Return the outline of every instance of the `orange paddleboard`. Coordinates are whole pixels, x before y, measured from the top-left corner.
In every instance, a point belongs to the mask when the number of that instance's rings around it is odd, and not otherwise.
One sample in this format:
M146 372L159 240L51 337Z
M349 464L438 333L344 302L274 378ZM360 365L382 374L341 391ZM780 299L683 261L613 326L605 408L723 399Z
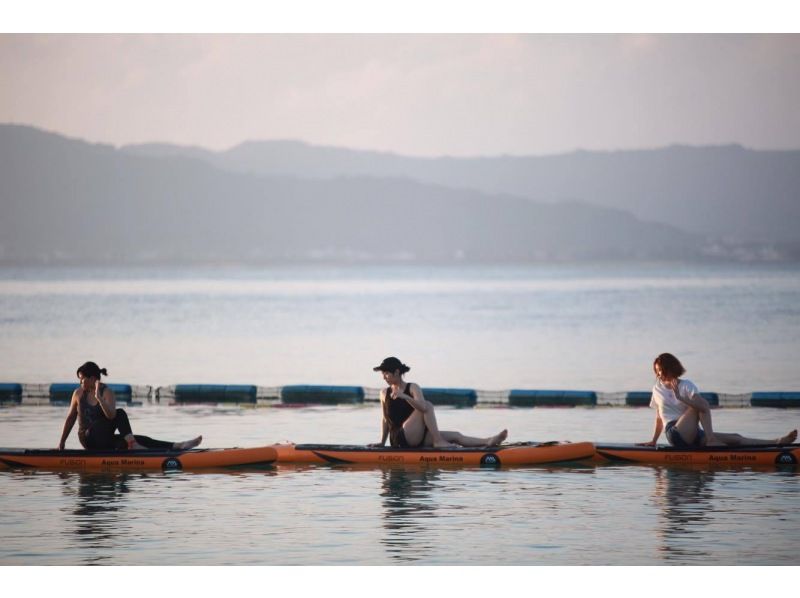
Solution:
M528 465L580 460L590 458L594 453L594 445L589 442L569 443L552 442L548 443L521 443L479 448L397 448L385 447L373 448L360 445L293 444L273 445L278 455L277 463L371 464L384 465L440 466L446 467L461 466L490 466L494 467Z
M625 462L670 465L702 465L728 467L747 466L796 466L800 460L800 444L780 446L775 445L730 447L707 447L685 449L668 446L648 447L629 444L597 444L594 461L602 461Z
M140 450L126 451L47 450L29 449L0 449L0 469L26 469L35 468L51 470L89 471L135 471L156 470L171 471L209 469L242 466L261 466L273 463L277 457L276 451L270 447L250 448L194 449L183 451Z

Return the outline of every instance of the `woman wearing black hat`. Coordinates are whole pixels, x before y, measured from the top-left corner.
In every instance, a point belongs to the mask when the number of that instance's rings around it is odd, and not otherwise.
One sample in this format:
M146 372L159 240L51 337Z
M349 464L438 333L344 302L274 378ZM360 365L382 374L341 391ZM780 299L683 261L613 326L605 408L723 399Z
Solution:
M378 366L372 369L380 372L388 387L382 390L380 395L383 413L381 442L368 446L375 447L384 446L388 437L393 448L410 448L424 446L442 447L463 446L467 447L496 446L503 442L508 434L506 429L492 437L478 438L465 436L458 432L438 430L433 404L425 399L421 389L417 384L403 381L403 375L411 369L395 357L388 357Z
M95 362L86 362L76 370L81 385L74 391L59 443L59 450L63 450L67 439L77 418L79 425L78 437L81 444L86 450L139 450L143 449L186 450L196 447L202 440L202 436L183 442L173 442L157 440L145 436L133 435L126 411L117 408L113 391L100 381L102 375L107 375L106 368L101 369Z

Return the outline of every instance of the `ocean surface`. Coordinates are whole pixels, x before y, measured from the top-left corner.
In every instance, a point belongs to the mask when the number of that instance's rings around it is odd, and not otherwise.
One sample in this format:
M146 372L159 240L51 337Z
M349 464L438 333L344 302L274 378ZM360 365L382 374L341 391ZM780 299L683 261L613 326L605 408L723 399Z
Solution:
M380 385L371 368L387 355L397 355L412 367L408 378L423 385L487 389L554 388L608 391L645 390L652 386L651 360L663 350L678 354L701 390L736 393L758 390L800 390L800 270L783 266L612 265L474 268L375 267L166 270L0 269L0 382L40 383L73 380L76 367L90 358L109 370L109 381L134 384L241 383L275 386L294 383ZM292 565L639 565L795 565L799 522L800 476L796 470L706 470L641 466L570 464L560 466L501 469L412 469L278 466L267 470L223 473L117 474L0 472L0 565ZM252 446L282 441L363 444L380 439L379 405L298 408L145 404L128 408L135 432L176 441L203 433L205 447ZM505 407L462 409L438 407L440 428L483 436L508 427L511 440L636 442L649 439L655 414L647 408L512 409ZM0 447L56 447L67 408L26 405L0 408ZM713 411L717 430L771 438L799 426L800 410L723 408ZM74 431L66 446L78 448Z
M706 470L627 465L572 464L494 470L312 466L277 466L271 470L222 473L104 474L0 471L0 564L217 565L434 565L796 565L800 512L800 472L791 470ZM379 439L379 406L308 408L226 408L149 406L128 408L135 431L168 440L180 440L202 432L205 446L256 446L283 440L365 444ZM508 426L511 440L647 440L654 416L647 408L571 408L567 409L439 408L441 427L483 436ZM57 446L66 408L28 406L0 409L3 446ZM772 435L800 422L800 412L771 409L721 409L714 412L719 430ZM69 446L78 447L74 432Z
M595 266L561 265L518 267L311 267L168 269L0 269L0 382L72 381L77 366L90 358L109 370L112 381L159 386L180 383L237 383L276 386L298 383L380 386L380 379L371 369L388 355L397 355L412 368L410 377L424 385L470 387L479 389L556 388L613 391L647 389L652 386L652 360L666 350L683 360L688 375L701 389L728 393L800 389L800 370L795 366L800 352L800 267L723 265L611 264Z

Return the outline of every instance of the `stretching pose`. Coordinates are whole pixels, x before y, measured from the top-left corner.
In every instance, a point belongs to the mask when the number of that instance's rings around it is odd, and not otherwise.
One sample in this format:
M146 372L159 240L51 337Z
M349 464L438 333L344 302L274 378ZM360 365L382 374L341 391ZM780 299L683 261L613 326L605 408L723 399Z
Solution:
M380 372L388 387L380 392L383 413L381 442L369 445L373 447L384 446L388 437L392 447L407 448L424 446L443 447L461 446L468 447L497 446L507 438L508 432L504 430L492 437L482 438L469 437L457 432L439 430L433 404L426 400L418 384L403 381L403 375L411 369L395 357L388 357L378 366L372 369Z
M679 378L685 373L685 369L676 357L668 353L663 353L655 359L653 366L657 381L653 388L650 406L657 409L652 440L641 445L654 447L663 430L670 445L680 448L708 446L767 445L777 445L790 444L797 439L797 430L793 430L784 436L778 438L766 439L747 438L739 434L714 432L712 424L710 407L707 401L701 395L696 385L689 380Z
M79 424L78 437L81 444L86 450L131 450L152 449L185 450L198 446L202 440L202 436L183 442L168 442L133 434L126 412L122 409L117 409L113 391L100 381L101 375L107 375L106 368L100 369L95 362L85 362L76 372L81 385L74 391L59 443L59 450L63 450L67 439L77 418Z

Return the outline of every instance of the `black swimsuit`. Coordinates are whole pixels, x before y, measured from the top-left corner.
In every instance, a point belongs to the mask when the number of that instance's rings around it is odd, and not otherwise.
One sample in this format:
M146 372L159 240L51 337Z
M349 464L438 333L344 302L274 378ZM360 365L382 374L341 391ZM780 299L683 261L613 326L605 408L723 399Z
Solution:
M414 411L414 407L404 398L400 398L392 399L392 392L390 386L386 392L386 398L383 404L384 417L389 425L389 435L390 445L395 448L413 448L406 439L403 427L404 422L409 418ZM417 446L423 446L427 433L427 427L420 442ZM403 393L410 395L410 388L411 384L407 383Z

